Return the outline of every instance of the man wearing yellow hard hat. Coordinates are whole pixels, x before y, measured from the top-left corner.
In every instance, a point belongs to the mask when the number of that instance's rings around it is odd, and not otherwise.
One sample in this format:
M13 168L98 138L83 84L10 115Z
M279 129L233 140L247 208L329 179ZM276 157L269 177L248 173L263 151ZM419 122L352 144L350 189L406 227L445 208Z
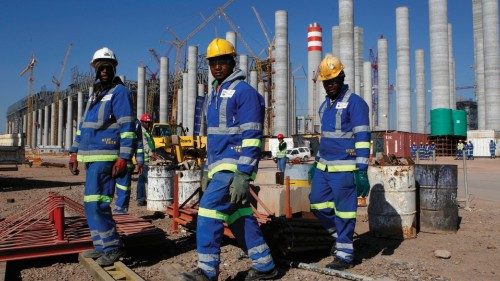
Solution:
M356 219L357 201L357 190L360 195L367 195L369 188L367 173L370 144L369 109L365 101L349 89L349 85L344 84L344 67L339 59L328 54L320 63L318 80L322 81L327 94L319 110L322 132L319 149L316 159L312 181L310 197L311 209L326 229L336 240L331 252L335 259L325 267L337 270L342 270L352 267L354 254L353 243L353 237Z
M252 265L244 280L263 280L275 278L278 274L269 248L264 239L249 202L249 182L255 178L261 150L265 103L261 95L245 81L246 73L234 67L236 53L233 45L225 39L216 38L208 45L206 57L214 79L212 92L208 95L206 104L207 138L207 172L204 176L208 178L206 188L200 202L197 221L197 242L198 266L196 270L182 274L183 280L217 280L219 272L221 242L223 237L224 223L228 225L240 246L252 260Z

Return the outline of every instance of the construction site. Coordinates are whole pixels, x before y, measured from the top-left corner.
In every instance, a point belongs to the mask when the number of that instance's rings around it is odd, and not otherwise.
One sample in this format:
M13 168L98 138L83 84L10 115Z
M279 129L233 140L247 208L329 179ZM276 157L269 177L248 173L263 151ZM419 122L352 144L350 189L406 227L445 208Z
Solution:
M39 58L33 54L18 75L27 81L25 95L7 108L5 130L0 138L0 280L179 280L179 272L195 269L198 264L196 228L201 199L203 167L208 158L206 105L215 85L205 45L190 45L192 40L215 19L223 20L229 28L222 36L236 49L236 67L246 74L245 80L264 99L261 152L256 175L248 191L250 206L279 271L279 280L499 280L500 244L499 202L500 130L500 48L498 0L471 0L466 8L472 15L473 53L465 54L472 58L473 85L459 84L453 42L454 28L447 16L453 1L428 0L427 46L410 46L410 18L413 11L403 4L387 13L394 16L395 43L380 33L375 46L365 40L364 26L357 26L353 15L363 1L334 0L339 22L317 22L314 18L301 30L290 30L289 24L292 19L285 7L274 12L274 18L262 18L257 9L248 4L256 20L256 29L265 36L265 50L257 53L247 41L236 14L230 15L227 9L239 1L229 0L218 6L198 24L194 23L185 37L181 39L173 28L165 28L172 40L161 42L167 46L166 56L153 48L146 50L153 63L137 65L137 80L117 74L131 94L134 118L141 119L148 113L152 119L150 132L155 148L147 175L146 206L136 205L136 190L141 171L135 161L130 189L130 205L126 214L113 213L117 231L123 241L126 254L111 266L99 266L93 259L83 257L81 252L94 248L85 214L84 197L87 170L82 162L77 173L68 170L68 159L95 92L96 73L68 63L74 49L74 43L68 43L58 73L52 77L51 88L34 89ZM370 139L368 165L369 193L358 197L354 235L354 267L343 271L330 269L326 265L333 261L335 238L325 229L312 211L310 196L312 186L311 169L316 169L323 133L321 106L328 95L319 76L321 62L328 53L342 60L345 84L368 105ZM231 229L225 223L218 280L244 280L252 261L239 246ZM288 151L285 172L279 171L276 162L279 144L278 135L284 136ZM307 54L307 69L292 59L291 52L298 49ZM302 45L292 45L289 39L291 33L303 33ZM474 99L464 99L457 93L463 90L473 91ZM307 148L305 156L293 156L293 149ZM304 78L305 91L298 90L296 82ZM68 87L62 86L65 75L71 78ZM324 46L325 37L331 38L332 46ZM396 69L388 69L393 57Z

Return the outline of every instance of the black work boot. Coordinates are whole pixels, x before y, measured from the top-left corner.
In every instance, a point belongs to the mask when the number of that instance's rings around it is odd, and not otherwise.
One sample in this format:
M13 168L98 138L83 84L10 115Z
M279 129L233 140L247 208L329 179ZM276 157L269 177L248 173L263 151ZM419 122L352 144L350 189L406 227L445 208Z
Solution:
M326 265L326 268L337 270L341 271L353 267L353 264L345 261L338 258L334 258L334 260L330 263Z
M96 260L96 263L101 266L103 267L106 266L111 266L123 256L126 254L122 248L118 248L120 249L115 249L109 252L105 253L103 253L103 255Z
M210 279L204 275L203 271L199 268L198 268L193 271L184 273L183 272L180 276L182 281L210 281Z
M84 258L87 258L96 259L102 256L105 253L96 250L94 249L89 249L91 250L87 250L81 253Z
M276 268L274 268L271 270L265 272L261 272L251 268L248 272L244 280L247 281L266 280L272 280L278 276L278 272Z

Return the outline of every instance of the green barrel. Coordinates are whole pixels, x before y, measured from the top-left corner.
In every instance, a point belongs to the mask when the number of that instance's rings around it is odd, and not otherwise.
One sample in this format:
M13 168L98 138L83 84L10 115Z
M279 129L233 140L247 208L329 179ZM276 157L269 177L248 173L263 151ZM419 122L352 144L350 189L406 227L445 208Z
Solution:
M453 125L453 116L452 109L444 108L439 108L431 110L431 136L441 136L452 135L454 134Z
M454 134L455 136L459 136L466 137L467 135L467 116L466 111L462 110L453 110L452 114L453 116L453 128Z

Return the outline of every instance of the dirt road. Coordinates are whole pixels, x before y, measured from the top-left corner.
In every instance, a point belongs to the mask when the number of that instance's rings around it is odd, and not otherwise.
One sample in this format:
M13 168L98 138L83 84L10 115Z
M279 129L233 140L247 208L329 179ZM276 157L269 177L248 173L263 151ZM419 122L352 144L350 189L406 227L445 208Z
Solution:
M500 160L477 159L467 163L469 193L472 194L471 211L459 210L461 218L460 228L457 233L445 234L419 233L417 238L402 241L377 238L368 235L368 223L366 217L366 209L360 207L356 231L355 244L356 266L349 270L354 273L387 280L500 280L500 225L498 217L500 216ZM45 196L50 191L56 191L81 203L83 191L84 171L78 176L71 176L66 168L22 167L16 172L0 172L0 219L14 212L19 212L35 200ZM196 266L195 238L192 233L184 232L176 235L167 235L171 243L163 247L129 252L125 262L136 272L146 280L165 280L163 269L166 264L176 263L182 265L188 270ZM92 280L92 278L77 261L76 256L61 257L21 262L9 262L7 269L8 275L6 280ZM228 241L222 249L222 259L220 280L238 280L238 273L247 269L250 265L249 260L241 257L239 249ZM338 280L324 275L296 269L285 269L281 280ZM170 227L168 218L155 217L143 207L135 207L135 181L133 187L130 213L137 216L148 216L153 219L154 224L168 232ZM438 163L459 164L459 197L464 198L464 189L462 161L457 161L450 158L438 158ZM307 262L328 263L332 259L324 253L314 253L307 256ZM262 171L270 174L274 172L274 162L264 160L261 164ZM444 249L451 253L451 259L442 259L434 257L434 250ZM66 163L66 156L45 156L43 160L52 162Z

